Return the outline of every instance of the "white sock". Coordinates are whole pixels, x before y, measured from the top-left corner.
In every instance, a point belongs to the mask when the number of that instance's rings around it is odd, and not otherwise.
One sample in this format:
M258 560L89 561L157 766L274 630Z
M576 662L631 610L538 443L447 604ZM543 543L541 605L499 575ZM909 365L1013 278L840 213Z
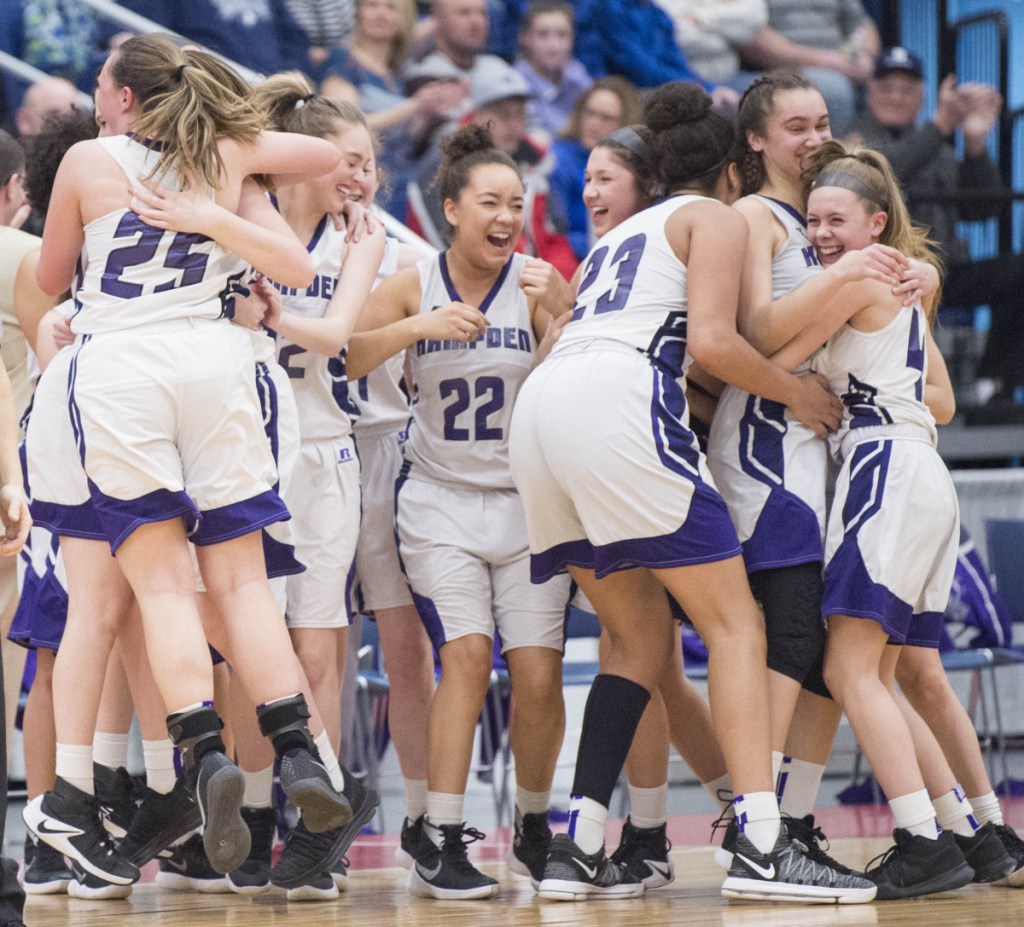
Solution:
M958 783L952 790L934 799L932 803L939 826L943 830L951 830L955 833L964 836L972 836L979 826L974 816L971 804L966 797L961 787Z
M529 814L546 814L550 807L550 790L539 792L529 791L517 785L516 794L516 808L522 815Z
M732 807L732 788L731 777L728 772L714 779L700 784L711 796L716 805L723 811Z
M813 812L824 772L826 766L799 759L787 757L781 769L777 785L777 793L781 812L799 820Z
M129 737L128 733L113 733L96 731L93 738L93 761L110 769L115 770L126 767Z
M774 847L780 833L780 820L777 799L774 792L755 792L737 796L734 802L735 815L739 829L761 853L769 853Z
M95 794L93 772L93 748L91 743L86 745L56 744L56 775L82 791L91 795Z
M934 808L926 790L922 789L916 792L888 800L894 817L896 827L905 829L915 836L923 836L929 839L938 839L939 832Z
M441 839L440 827L445 825L462 824L463 820L464 794L445 793L428 791L427 798L426 820L433 826L428 832L437 845L440 845Z
M406 810L406 815L410 821L414 821L427 812L427 779L413 779L403 778L403 782Z
M324 730L314 738L314 743L317 748L322 762L329 775L332 785L337 792L341 792L344 787L344 776L326 730Z
M272 764L266 768L253 772L243 770L245 781L245 789L243 799L243 805L250 808L258 809L269 808L273 806L273 776L274 768Z
M639 788L630 784L628 788L630 800L630 822L637 828L648 829L659 827L667 821L667 801L668 785L667 781L661 785L653 788Z
M979 824L992 823L997 826L1003 825L1004 821L999 800L993 790L983 795L970 798L969 801L973 809L975 817Z
M583 852L590 855L598 852L605 845L605 828L608 817L608 809L594 800L581 796L571 796L570 802L568 834Z
M787 758L783 753L773 750L771 756L771 764L772 782L773 786L776 790L778 796L778 785L780 773L783 764Z
M177 777L174 761L174 753L175 749L169 738L163 738L158 740L143 740L142 744L147 786L155 792L162 794L167 794L173 790Z

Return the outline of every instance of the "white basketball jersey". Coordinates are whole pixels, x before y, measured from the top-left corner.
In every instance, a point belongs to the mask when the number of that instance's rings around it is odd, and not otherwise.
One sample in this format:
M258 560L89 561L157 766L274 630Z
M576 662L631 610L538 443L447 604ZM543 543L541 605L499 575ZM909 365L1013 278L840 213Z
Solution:
M809 242L805 217L789 204L761 195L753 196L767 206L786 230L787 238L782 247L772 257L772 299L777 300L787 295L812 278L822 269L814 248Z
M474 342L420 340L410 349L415 388L409 436L404 447L410 475L444 483L488 489L514 489L508 459L509 424L515 399L533 364L535 345L527 298L517 284L526 258L514 253L479 307L489 325ZM460 299L448 273L445 253L417 263L421 287L421 314Z
M352 433L352 419L359 414L349 395L349 386L345 366L345 350L333 358L315 353L278 336L278 362L290 378L297 404L301 440L315 440L342 437ZM345 251L345 231L336 229L329 216L324 215L307 247L317 274L309 287L301 289L275 284L281 294L283 310L309 318L322 318L337 286Z
M832 336L814 359L813 369L828 378L830 390L843 401L844 413L839 429L830 439L834 448L840 447L847 436L858 429L907 424L922 425L931 435L934 443L936 436L934 419L923 400L927 371L927 320L919 304L903 307L888 325L875 331L860 331L847 324Z
M79 308L71 323L74 333L96 334L184 318L218 319L225 313L223 298L229 276L238 269L238 259L206 236L193 233L166 231L147 225L130 209L118 209L86 224L82 261L83 276L76 296ZM124 135L97 139L131 180L150 175L158 163L159 152ZM173 173L162 176L161 183L172 190L180 189L180 181Z
M366 376L361 378L352 385L351 397L360 412L354 424L356 436L386 433L400 430L407 425L409 417L409 402L406 394L399 385L403 375L404 352L390 358ZM396 239L388 238L375 286L382 280L397 271L400 244Z
M667 220L679 209L704 197L683 195L669 198L631 217L603 236L585 259L572 317L552 351L552 355L575 350L581 343L601 339L612 340L637 349L659 363L673 378L683 376L686 354L687 294L687 269L675 254L664 232Z

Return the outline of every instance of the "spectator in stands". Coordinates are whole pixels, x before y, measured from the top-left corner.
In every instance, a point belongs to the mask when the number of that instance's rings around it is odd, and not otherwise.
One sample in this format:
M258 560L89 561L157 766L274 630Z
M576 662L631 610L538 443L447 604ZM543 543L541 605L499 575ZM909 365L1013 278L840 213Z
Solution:
M21 145L9 134L0 129L0 226L20 228L28 214L25 186L25 152Z
M387 193L380 196L380 202L385 210L401 219L405 211L405 188L414 173L416 160L428 148L433 131L448 118L448 113L468 99L468 84L459 78L452 65L445 64L439 79L424 79L416 86L408 87L400 75L411 45L416 12L413 0L357 0L354 32L350 44L333 50L324 64L323 95L348 99L366 113L370 128L379 134L381 142L381 166L385 172Z
M308 46L309 60L313 73L318 72L333 48L342 44L352 33L356 3L352 0L284 0L286 8L305 35Z
M571 4L563 0L534 0L527 9L519 28L519 55L514 65L529 85L532 95L528 104L527 115L529 124L556 136L564 129L576 100L593 82L582 63L572 56L574 37L574 16Z
M47 115L69 113L78 106L78 89L68 80L61 77L48 77L34 82L29 86L15 115L15 122L19 138L25 141L40 133Z
M485 52L489 30L487 0L434 0L433 9L435 50L406 71L406 79L414 79L424 72L430 73L439 67L455 68L455 74L469 83L471 94L480 92L492 78L503 73L506 63L500 58ZM455 116L464 115L471 105L468 99Z
M550 179L552 209L568 217L568 238L577 260L583 260L594 241L588 212L583 201L584 173L590 152L596 143L623 126L641 122L641 102L636 88L622 77L612 76L597 79L589 90L579 97L562 136L553 145L551 151L556 163Z
M990 259L971 261L966 242L957 236L956 222L991 219L1002 211L1006 189L985 143L1001 112L1003 100L995 88L975 83L957 84L955 75L948 75L940 85L936 110L931 119L918 124L925 97L921 58L901 47L886 49L878 58L867 91L867 112L851 125L852 139L885 153L903 187L913 220L929 228L931 237L939 243L946 268L943 290L943 304L957 306L990 305L992 324L978 374L999 381L1001 389L994 398L994 411L1012 402L1015 390L1024 385L1024 316L1021 295L1024 291L1024 254L1005 254ZM963 157L959 158L953 143L957 129L963 134Z
M542 142L528 135L526 113L531 91L524 77L505 62L487 84L474 92L471 111L464 121L489 126L495 147L510 154L522 173L525 187L524 211L526 216L523 232L516 250L527 255L540 258L553 266L567 279L571 277L578 263L565 234L567 222L549 203L548 181L554 162ZM434 181L442 161L441 147L438 142L420 163L416 177L408 186L408 204L407 221L411 228L440 250L447 248L447 227L442 206Z
M215 0L119 0L120 5L187 37L195 42L259 73L267 75L290 69L311 70L309 45L306 35L287 8L284 0L254 0L248 3L226 3Z
M651 0L574 0L577 36L574 53L592 76L615 75L623 76L638 88L651 88L673 80L696 82L711 95L716 108L734 112L739 95L730 88L716 85L693 72L675 40L673 23L667 12Z
M779 68L798 69L820 89L829 111L833 135L838 136L846 132L856 112L858 88L868 80L881 45L877 28L868 16L860 0L767 0L768 24L759 29L753 39L741 48L743 60L749 66L764 69Z
M669 13L674 23L676 40L683 52L690 67L703 78L716 84L724 84L742 93L759 72L742 70L740 57L737 47L751 41L759 29L767 24L767 8L765 0L659 0L659 4Z

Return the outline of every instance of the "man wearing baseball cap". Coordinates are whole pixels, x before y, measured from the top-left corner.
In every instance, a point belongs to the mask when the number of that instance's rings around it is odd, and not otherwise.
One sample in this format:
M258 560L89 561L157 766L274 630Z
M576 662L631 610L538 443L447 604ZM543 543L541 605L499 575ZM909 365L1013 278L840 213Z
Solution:
M903 47L891 47L880 52L867 88L867 111L853 122L848 138L886 154L902 186L913 221L930 229L930 236L940 244L947 271L943 284L944 305L970 307L989 304L993 321L977 374L996 381L1000 389L992 408L997 412L1024 383L1024 312L1020 311L1024 280L1024 255L1006 254L990 259L971 261L967 243L956 235L956 222L988 219L998 215L1004 206L998 195L1006 189L987 149L987 137L1002 112L1002 97L994 88L978 83L957 84L956 75L949 75L940 83L936 111L929 120L919 120L924 101L924 76L921 58ZM953 144L958 129L963 137L963 159L959 158Z
M548 262L567 279L573 275L577 262L562 229L567 223L549 215L548 178L554 164L544 144L527 133L526 110L531 91L523 75L505 62L488 68L487 80L474 85L471 97L472 109L463 120L489 126L496 147L507 152L519 166L526 190L525 204L526 222L517 250ZM443 210L436 188L432 186L441 158L440 145L435 145L419 163L416 178L408 183L408 209L406 220L410 227L441 250L446 246Z

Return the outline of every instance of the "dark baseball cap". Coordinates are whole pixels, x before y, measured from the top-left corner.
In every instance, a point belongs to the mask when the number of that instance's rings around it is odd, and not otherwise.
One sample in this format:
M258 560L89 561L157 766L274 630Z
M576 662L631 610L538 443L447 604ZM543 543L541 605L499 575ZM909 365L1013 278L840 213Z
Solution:
M920 57L901 46L885 48L876 59L874 71L874 77L879 78L894 72L904 72L918 79L923 79L923 64Z

